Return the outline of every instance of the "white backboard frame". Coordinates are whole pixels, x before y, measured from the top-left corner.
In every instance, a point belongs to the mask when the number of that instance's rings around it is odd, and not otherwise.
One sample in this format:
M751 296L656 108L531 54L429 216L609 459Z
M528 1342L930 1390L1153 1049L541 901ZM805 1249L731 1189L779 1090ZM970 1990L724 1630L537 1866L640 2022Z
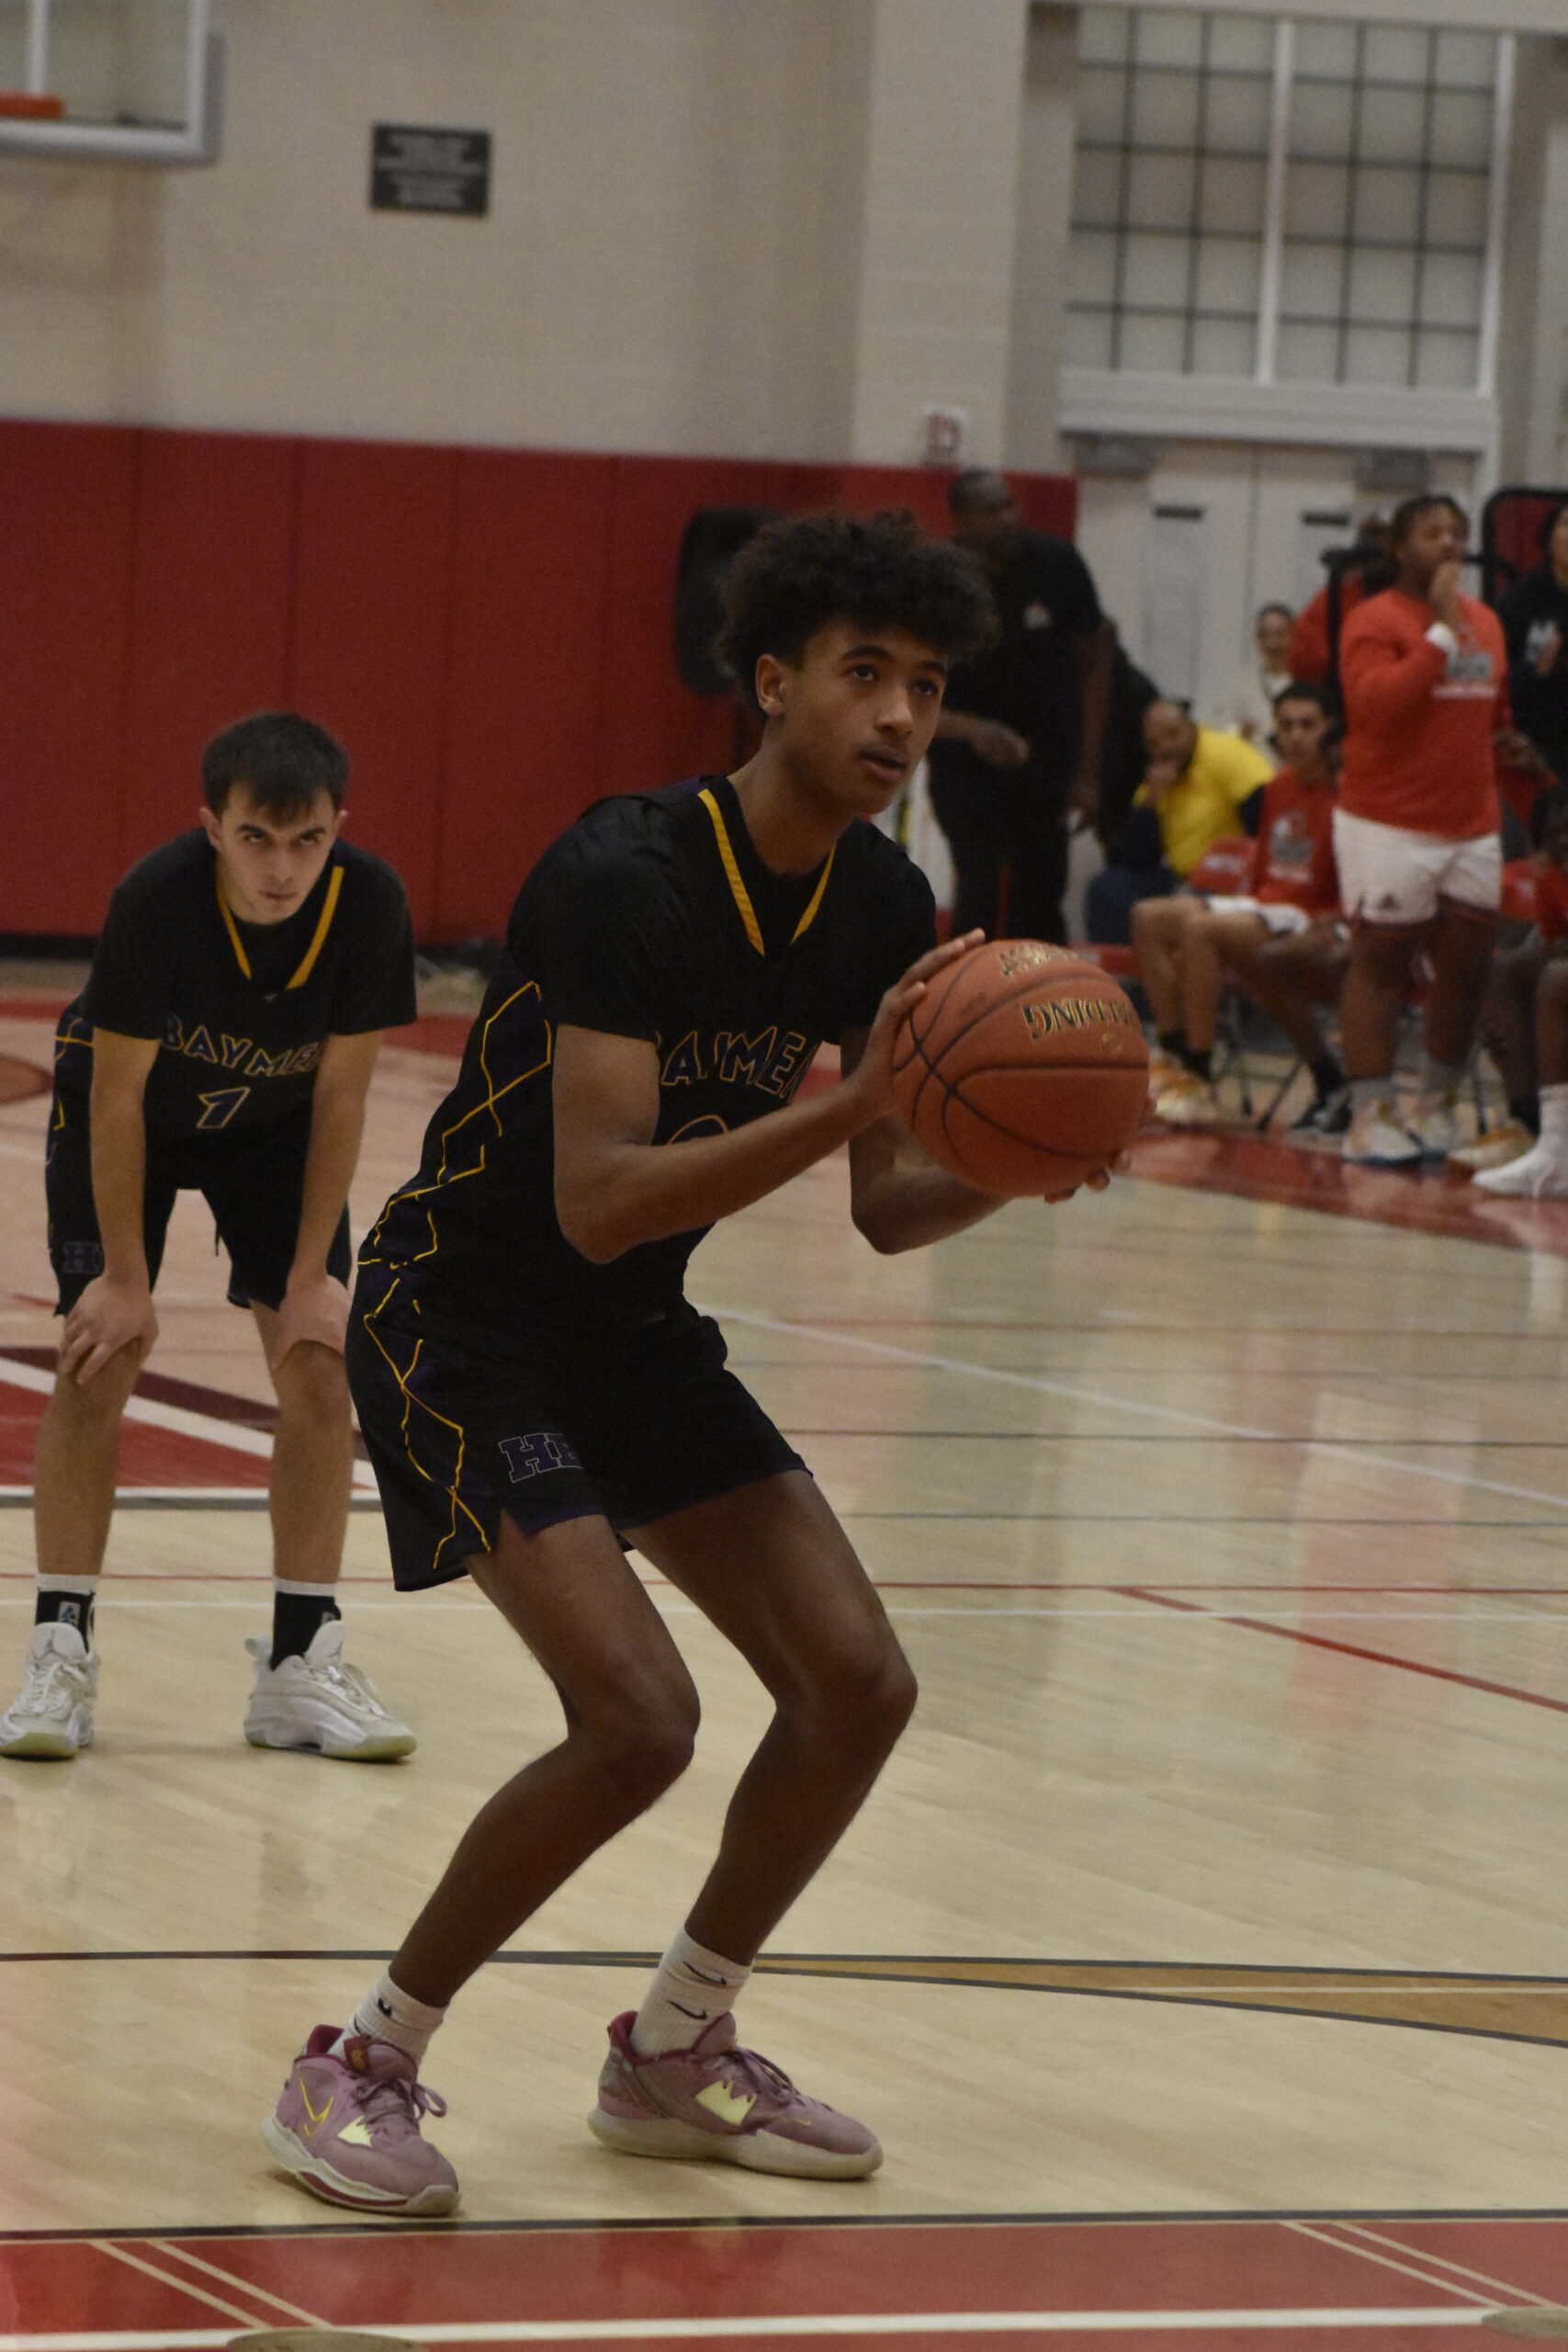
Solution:
M183 121L177 125L95 122L73 119L0 116L0 157L98 161L177 167L213 164L219 157L221 132L222 42L210 27L210 0L185 0ZM55 0L28 0L25 93L40 96L50 94L51 17Z

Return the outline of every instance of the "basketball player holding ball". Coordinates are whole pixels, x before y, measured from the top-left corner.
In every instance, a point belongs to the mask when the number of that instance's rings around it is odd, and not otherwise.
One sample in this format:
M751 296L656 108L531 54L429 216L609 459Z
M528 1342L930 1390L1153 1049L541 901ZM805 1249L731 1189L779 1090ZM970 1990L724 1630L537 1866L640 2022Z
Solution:
M758 1951L853 1819L911 1714L916 1687L874 1588L802 1461L728 1368L721 1332L683 1297L684 1267L703 1232L848 1143L854 1223L879 1252L907 1250L964 1229L998 1204L931 1160L895 1114L894 1037L925 986L976 943L936 946L931 895L919 871L868 822L893 799L932 737L948 664L983 644L992 625L987 592L968 556L898 517L811 516L772 525L739 556L728 579L725 655L761 708L761 748L739 772L600 802L546 853L514 904L503 967L477 1020L456 1088L430 1124L419 1172L391 1199L363 1249L348 1345L352 1385L383 1499L396 1581L412 1590L469 1574L558 1687L566 1720L561 1743L525 1765L479 1813L399 1951L345 2025L313 2030L263 2132L277 2162L324 2200L406 2215L449 2212L458 2198L453 2167L422 2135L423 2052L456 1994L581 1863L662 1794L691 1758L698 1697L665 1623L623 1553L623 1537L732 1642L769 1690L776 1712L731 1801L717 1858L637 2011L615 2019L590 2128L614 2150L819 2177L862 2177L882 2160L872 2131L797 2090L776 2066L738 2045L732 2009ZM822 1040L840 1044L842 1083L800 1099L797 1085Z

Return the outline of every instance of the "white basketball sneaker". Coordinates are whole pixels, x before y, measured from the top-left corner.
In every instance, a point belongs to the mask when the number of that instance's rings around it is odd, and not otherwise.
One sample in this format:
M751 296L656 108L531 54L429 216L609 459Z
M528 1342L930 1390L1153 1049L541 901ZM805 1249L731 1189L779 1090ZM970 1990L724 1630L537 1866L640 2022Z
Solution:
M245 1738L254 1747L313 1749L327 1758L369 1761L393 1760L411 1753L417 1744L412 1731L391 1713L365 1672L342 1660L344 1629L341 1619L329 1619L320 1625L304 1656L286 1657L275 1669L270 1663L271 1643L262 1636L249 1639L245 1646L255 1662L255 1684L244 1725Z
M1345 1161L1363 1165L1391 1167L1417 1165L1422 1158L1422 1145L1397 1120L1393 1104L1381 1101L1371 1110L1353 1116L1341 1140L1341 1155Z
M1477 1190L1500 1197L1541 1198L1568 1195L1568 1157L1538 1139L1529 1151L1503 1165L1478 1172L1472 1180Z
M98 1669L97 1657L89 1653L77 1626L54 1621L33 1627L23 1689L16 1702L0 1719L0 1756L43 1759L68 1759L91 1744L94 1733L93 1708L96 1694Z

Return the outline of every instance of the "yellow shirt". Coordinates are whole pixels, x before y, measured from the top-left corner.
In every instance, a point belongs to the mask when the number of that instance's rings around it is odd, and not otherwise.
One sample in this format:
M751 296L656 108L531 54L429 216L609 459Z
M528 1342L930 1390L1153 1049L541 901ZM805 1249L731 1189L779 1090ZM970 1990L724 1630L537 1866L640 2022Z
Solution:
M1242 738L1200 727L1191 760L1181 776L1160 795L1157 808L1165 862L1179 876L1187 876L1213 842L1237 833L1241 829L1236 810L1275 773L1272 760ZM1151 805L1147 783L1140 786L1134 805Z

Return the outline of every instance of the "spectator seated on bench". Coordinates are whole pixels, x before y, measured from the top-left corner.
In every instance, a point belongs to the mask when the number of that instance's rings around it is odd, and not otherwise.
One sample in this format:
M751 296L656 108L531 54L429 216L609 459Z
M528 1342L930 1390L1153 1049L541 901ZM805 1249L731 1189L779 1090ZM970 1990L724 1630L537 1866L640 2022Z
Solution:
M1478 1187L1496 1194L1532 1197L1568 1193L1568 786L1557 783L1540 795L1530 812L1534 923L1521 943L1500 949L1495 957L1481 1015L1482 1037L1502 1077L1508 1107L1508 1118L1450 1158L1450 1165L1472 1175Z
M1314 1099L1297 1126L1337 1133L1348 1116L1343 1069L1324 1041L1313 999L1333 1001L1344 968L1345 949L1335 934L1338 898L1331 831L1336 783L1329 743L1330 714L1325 691L1317 685L1292 684L1276 699L1274 741L1283 764L1265 791L1249 875L1236 896L1202 895L1187 888L1170 897L1145 899L1133 909L1132 929L1140 978L1154 1016L1157 1043L1151 1065L1151 1087L1161 1120L1179 1125L1211 1125L1224 1116L1213 1078L1213 1054L1222 987L1229 978L1265 1008L1313 1073Z
M1147 898L1164 896L1178 888L1213 842L1241 831L1255 832L1264 788L1273 772L1273 760L1239 738L1196 725L1185 705L1163 698L1150 705L1142 720L1146 769L1131 808L1110 848L1108 864L1088 885L1085 928L1091 943L1126 944L1133 907Z

